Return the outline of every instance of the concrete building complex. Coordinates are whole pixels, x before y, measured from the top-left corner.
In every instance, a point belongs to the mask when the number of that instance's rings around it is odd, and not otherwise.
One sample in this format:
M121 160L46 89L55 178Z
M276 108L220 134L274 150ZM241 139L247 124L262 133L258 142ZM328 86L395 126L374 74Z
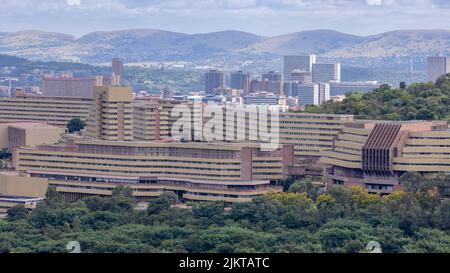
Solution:
M36 204L44 199L48 186L48 179L34 178L19 176L14 172L0 172L0 214L6 214L7 210L17 205L24 205L26 209L31 209L35 208Z
M107 140L133 140L133 116L132 99L133 101L132 89L128 87L118 87L96 86L94 101L91 106L91 110L86 123L86 136L88 137Z
M90 195L111 195L112 188L121 184L129 185L138 199L146 199L157 196L168 190L174 191L186 200L223 200L233 202L249 201L252 197L272 191L278 191L282 189L269 185L275 181L287 178L289 169L293 164L293 147L288 145L275 151L265 152L256 144L224 144L160 142L138 142L94 140L68 137L66 144L52 145L44 145L37 147L24 147L16 151L16 169L21 175L49 179L49 184L53 186L69 200L75 200Z
M42 81L42 85L41 89L43 96L52 97L69 97L88 98L92 98L94 93L94 88L97 83L97 78L93 77L87 77L85 78L44 78Z
M16 148L23 146L31 146L56 143L61 139L61 135L65 133L64 129L59 127L53 126L47 124L26 122L19 122L17 123L0 123L0 149L3 150L13 151Z
M357 185L366 188L369 192L385 194L391 193L401 187L398 180L401 175L407 172L419 172L426 176L436 175L438 172L450 172L450 158L449 154L450 133L446 122L428 122L414 121L410 122L359 121L348 124L338 135L332 149L323 151L319 162L331 166L326 170L325 175L329 180L330 185L352 186Z
M92 98L81 98L59 97L36 96L32 95L22 95L14 98L0 98L0 122L7 122L28 121L42 123L47 123L56 126L65 128L69 121L74 118L79 118L86 121L92 102Z

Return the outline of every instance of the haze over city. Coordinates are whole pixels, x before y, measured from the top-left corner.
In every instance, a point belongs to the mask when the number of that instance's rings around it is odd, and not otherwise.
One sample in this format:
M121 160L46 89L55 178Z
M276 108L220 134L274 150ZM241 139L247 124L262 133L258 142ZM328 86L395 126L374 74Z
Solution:
M0 19L0 30L5 32L32 29L67 33L80 36L92 31L134 28L155 28L187 33L200 33L233 29L268 36L313 29L330 29L353 34L366 35L401 29L442 29L450 24L450 17L446 15L450 9L449 1L442 0L419 0L415 1L397 0L238 0L219 1L203 0L188 1L184 0L97 0L93 1L81 0L41 0L38 5L33 0L0 0L3 15Z

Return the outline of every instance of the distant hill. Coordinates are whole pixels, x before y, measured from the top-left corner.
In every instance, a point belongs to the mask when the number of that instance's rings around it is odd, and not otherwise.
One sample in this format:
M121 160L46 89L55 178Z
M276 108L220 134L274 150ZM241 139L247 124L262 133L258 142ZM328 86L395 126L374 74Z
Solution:
M362 42L342 47L328 52L327 55L331 56L352 57L360 57L375 58L380 57L422 55L422 56L440 54L446 54L450 53L450 30L399 30L366 37Z
M336 58L392 58L404 56L421 56L450 53L450 30L402 30L367 36L357 36L330 30L319 30L298 32L272 37L265 37L239 31L227 31L199 34L187 34L154 29L131 29L127 30L93 32L79 38L70 35L32 30L10 33L0 32L0 54L5 54L23 57L33 60L45 60L85 62L92 63L109 61L113 57L120 57L129 62L175 60L197 61L214 56L221 56L241 54L254 55L270 53L278 55L289 54L315 53L325 57Z
M315 30L313 31L308 31L292 33L273 37L267 38L242 50L249 51L268 52L282 54L316 53L318 54L341 48L358 44L364 41L364 38L358 36L346 34L330 30Z

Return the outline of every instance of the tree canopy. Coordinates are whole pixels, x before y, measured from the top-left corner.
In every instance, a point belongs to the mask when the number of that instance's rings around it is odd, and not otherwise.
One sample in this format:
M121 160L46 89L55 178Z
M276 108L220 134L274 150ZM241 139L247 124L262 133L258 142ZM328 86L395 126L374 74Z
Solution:
M346 188L335 187L326 192L316 192L306 179L294 182L289 192L270 194L258 197L247 203L227 204L223 202L194 203L189 206L173 206L179 202L176 194L167 192L149 202L147 211L137 209L129 187L117 187L112 197L89 197L74 203L64 202L53 188L49 190L48 199L41 203L30 213L20 206L10 209L8 218L0 221L0 252L65 252L67 242L80 241L82 252L220 252L225 253L270 252L285 253L330 252L341 253L367 252L366 245L371 241L379 242L384 252L450 252L450 202L441 198L439 187L449 187L450 176L444 174L434 178L425 178L415 172L401 177L406 189L387 196L372 195L359 187Z
M307 106L304 111L306 112L336 114L354 114L356 118L363 119L394 120L450 120L450 74L441 77L434 83L416 83L409 86L402 85L401 88L394 88L384 85L372 92L366 93L348 93L342 102L326 102L319 106Z
M85 122L83 121L79 118L73 118L68 122L67 127L69 133L72 133L81 131L85 126Z

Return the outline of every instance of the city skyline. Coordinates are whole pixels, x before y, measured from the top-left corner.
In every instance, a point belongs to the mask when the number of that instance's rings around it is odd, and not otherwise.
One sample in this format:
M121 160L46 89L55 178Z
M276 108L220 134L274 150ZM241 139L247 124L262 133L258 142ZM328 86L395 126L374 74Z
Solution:
M130 28L153 28L192 34L228 30L237 30L249 32L264 36L271 36L300 31L319 29L331 29L342 32L359 35L369 35L399 29L441 29L450 23L450 18L444 15L449 13L450 3L442 0L421 0L412 2L403 0L325 0L315 1L311 0L301 1L294 0L278 1L249 0L243 1L178 1L102 0L93 1L73 0L45 0L36 8L31 0L18 0L10 1L0 0L3 9L2 20L0 20L0 30L9 32L30 29L39 29L47 31L69 33L79 37L90 32L102 30L106 31Z

